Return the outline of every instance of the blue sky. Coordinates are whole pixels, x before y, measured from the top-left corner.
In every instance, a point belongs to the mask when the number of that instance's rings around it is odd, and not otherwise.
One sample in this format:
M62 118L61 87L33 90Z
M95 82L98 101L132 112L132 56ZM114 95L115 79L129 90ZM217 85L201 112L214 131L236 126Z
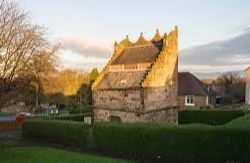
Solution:
M203 46L223 41L229 41L235 38L249 33L250 21L250 12L249 8L250 4L250 0L174 0L104 0L38 0L17 0L22 8L30 13L33 22L46 26L48 29L48 37L53 41L62 43L65 47L60 51L60 55L65 66L71 67L78 66L87 70L96 65L100 68L105 64L112 52L112 45L115 40L121 40L127 33L134 42L141 32L144 32L146 38L150 39L154 34L157 27L162 33L171 31L177 24L179 28L180 66L180 70L199 72L211 72L216 71L216 66L225 66L221 70L225 71L230 70L241 70L249 63L232 68L227 64L220 63L214 64L206 63L202 64L203 58L195 57L200 64L189 63L187 59L193 60L189 57L183 55L190 55L190 48L193 53L198 53L194 50ZM240 55L249 56L249 50ZM202 56L209 55L209 50L205 50L207 54L202 54ZM233 56L239 55L237 49ZM215 51L214 57L217 56ZM222 46L227 49L228 47Z

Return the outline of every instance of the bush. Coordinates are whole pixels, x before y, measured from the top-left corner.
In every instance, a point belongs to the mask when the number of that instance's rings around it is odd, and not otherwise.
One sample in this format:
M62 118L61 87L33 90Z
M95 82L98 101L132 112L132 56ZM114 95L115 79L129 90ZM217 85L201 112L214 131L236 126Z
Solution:
M100 123L94 125L93 136L96 147L104 151L126 154L133 157L138 157L141 159L145 158L156 159L160 157L162 159L178 159L182 160L199 159L239 160L250 159L249 151L250 149L250 131L242 129L226 126L192 125L169 126L157 125L150 125L152 124L145 125L123 124L114 124Z
M236 128L240 129L238 128L246 130L250 130L250 114L246 114L246 115L235 119L231 121L227 124L225 125L227 126Z
M95 147L96 149L111 153L113 153L140 159L161 160L177 159L182 160L206 159L231 160L250 160L249 150L250 152L250 114L249 114L232 121L225 125L214 126L202 124L172 125L156 124L126 124L104 123L97 123L91 128L86 125L84 125L80 122L51 120L28 120L24 122L23 128L23 132L26 137L31 137L39 138L42 140L51 140L68 145L83 146L86 148L90 148Z
M196 123L208 124L213 125L217 125L224 124L238 117L245 115L245 112L242 110L186 110L182 111L179 111L178 116L178 120L179 124Z
M59 120L64 120L75 121L79 121L77 122L83 121L84 116L89 116L92 114L77 114L75 115L61 116L50 117L46 119Z
M91 113L92 107L93 106L89 105L83 104L81 109L79 105L75 105L69 106L69 108L68 109L70 114L74 114L87 113Z
M25 137L41 138L45 140L53 141L69 145L82 146L86 145L86 137L88 126L80 122L67 121L49 120L41 120L38 119L34 120L28 120L24 122L23 127L23 133Z

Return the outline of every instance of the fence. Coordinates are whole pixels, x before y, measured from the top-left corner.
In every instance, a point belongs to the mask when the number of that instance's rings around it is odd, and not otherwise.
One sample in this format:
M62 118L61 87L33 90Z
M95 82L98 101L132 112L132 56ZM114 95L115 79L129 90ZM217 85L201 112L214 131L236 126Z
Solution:
M7 131L17 131L22 129L22 122L16 121L4 121L0 122L0 132Z

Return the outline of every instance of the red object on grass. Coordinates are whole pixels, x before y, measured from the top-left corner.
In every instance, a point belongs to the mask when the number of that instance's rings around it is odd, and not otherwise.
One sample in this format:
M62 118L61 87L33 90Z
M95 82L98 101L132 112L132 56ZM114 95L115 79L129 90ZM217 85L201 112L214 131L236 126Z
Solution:
M20 114L16 116L16 121L22 122L24 117L22 114Z

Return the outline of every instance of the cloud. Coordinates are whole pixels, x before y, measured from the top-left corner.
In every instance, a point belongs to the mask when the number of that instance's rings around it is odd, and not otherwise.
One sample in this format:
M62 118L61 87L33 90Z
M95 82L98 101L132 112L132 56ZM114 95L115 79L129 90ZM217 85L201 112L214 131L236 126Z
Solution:
M70 52L75 53L83 56L87 58L108 58L111 56L112 52L112 47L109 45L111 45L109 42L93 40L91 39L75 37L65 37L57 39L57 42L61 45L62 49L72 51Z
M179 56L179 63L180 71L190 71L196 73L207 73L216 72L214 73L229 71L241 71L250 65L250 26L243 29L241 34L235 36L230 38L201 45L185 49L180 51ZM99 41L86 38L74 37L65 37L57 39L57 42L61 44L62 48L60 53L62 62L65 67L70 67L72 68L79 67L83 69L89 70L93 67L97 67L100 69L104 66L112 54L112 44L107 41Z
M111 56L112 54L112 45L110 42L106 41L95 40L86 38L77 37L73 37L69 36L70 37L63 37L59 38L54 41L60 45L60 49L58 55L60 59L59 64L62 69L68 68L69 69L80 69L85 71L89 71L93 68L95 67L99 69L101 71L105 64Z
M89 71L94 68L98 68L98 70L102 70L103 67L107 61L107 59L103 58L94 57L90 57L83 55L81 55L77 53L75 53L70 50L61 49L60 51L59 49L58 57L60 58L59 63L59 68L64 69L77 69L87 71Z
M236 36L229 39L214 42L181 50L179 55L180 59L179 59L182 69L189 70L191 67L193 71L220 71L229 71L237 69L238 70L244 69L248 65L250 65L250 28L244 29L242 33Z

